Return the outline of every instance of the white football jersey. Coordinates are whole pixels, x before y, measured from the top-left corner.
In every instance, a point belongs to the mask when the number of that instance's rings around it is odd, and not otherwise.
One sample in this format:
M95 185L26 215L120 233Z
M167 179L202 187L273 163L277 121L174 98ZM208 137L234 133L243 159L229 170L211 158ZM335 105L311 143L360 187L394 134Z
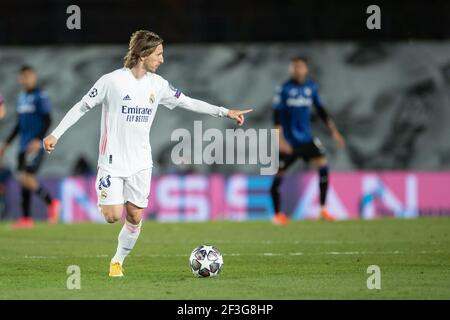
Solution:
M156 74L148 72L142 79L136 79L129 68L122 68L104 75L97 81L89 92L81 100L91 108L102 104L101 133L99 145L99 153L98 166L103 169L118 177L128 177L142 170L153 167L150 142L150 129L159 104L163 105L170 109L175 108L185 97L181 92L170 85L167 80Z

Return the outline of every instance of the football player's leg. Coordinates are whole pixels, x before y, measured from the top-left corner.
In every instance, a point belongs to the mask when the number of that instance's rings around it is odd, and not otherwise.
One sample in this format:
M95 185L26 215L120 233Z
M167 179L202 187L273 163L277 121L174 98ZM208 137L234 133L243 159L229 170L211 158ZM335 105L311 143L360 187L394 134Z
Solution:
M150 169L148 170L144 170L131 177L126 179L124 189L124 197L126 202L125 206L127 212L127 216L118 238L118 247L115 255L111 261L111 265L113 266L118 263L122 266L125 259L134 247L140 234L142 223L142 219L144 208L146 208L148 204L148 197L150 189L151 171Z
M33 225L33 221L31 215L31 210L32 192L36 188L37 182L33 180L30 174L24 171L19 171L18 175L18 179L21 185L21 196L22 200L21 204L22 208L22 218L13 226L16 228L31 228Z
M326 208L326 200L328 188L329 181L329 177L328 162L325 154L325 150L320 140L315 136L312 141L304 146L304 159L312 165L318 169L319 177L320 204L320 216L328 221L333 221L336 219L331 215L330 215Z
M26 166L25 171L26 171L25 178L25 183L28 189L35 193L47 204L48 208L48 219L50 223L56 223L59 218L60 204L59 200L53 198L48 190L37 180L36 175L42 162L44 154L44 150L42 148L37 155L33 159L29 160Z
M118 277L123 276L123 267L124 261L134 247L136 243L140 233L142 222L142 217L143 209L135 206L134 204L128 202L125 206L127 212L127 216L118 237L118 243L115 255L112 257L110 265L110 277Z
M123 204L120 204L116 205L100 205L100 208L106 222L110 223L114 223L118 221L122 218L123 208Z
M13 225L13 228L27 228L32 227L32 222L30 214L31 193L25 185L24 177L23 176L25 168L25 153L19 153L18 158L18 173L17 178L21 185L21 199L22 215L20 219Z
M122 265L125 259L134 247L138 238L139 237L142 223L142 215L143 209L135 206L134 204L128 202L125 206L127 212L127 216L118 237L118 244L115 256L112 258L111 263L119 262Z
M30 213L31 197L31 193L27 188L23 187L22 187L21 191L22 203L22 216L26 218L28 218L31 216Z
M37 182L32 177L29 173L23 172L19 172L18 177L18 179L21 185L22 189L21 193L22 197L22 207L23 211L22 213L23 217L29 217L31 216L30 211L31 201L31 197L32 191L34 191L37 185Z
M271 190L270 190L275 214L279 213L281 208L280 201L280 189L284 174L279 172L278 172L276 176L274 178L271 186Z
M31 197L32 195L30 191L26 188L22 186L21 192L22 202L21 201L22 209L22 216L16 223L13 227L17 229L21 229L23 228L25 229L34 227L33 226L33 220L31 216Z
M320 201L321 208L325 206L326 198L328 187L328 177L329 173L327 160L325 156L319 156L321 157L312 158L310 162L314 167L318 168L319 178Z
M18 179L21 185L21 199L22 215L20 219L14 224L13 228L29 228L33 227L33 221L31 217L31 204L32 194L26 182L24 177L24 173L19 172Z
M279 170L274 179L272 183L271 190L270 189L275 215L274 213L273 222L277 224L284 224L288 223L288 219L286 215L281 210L281 185L286 171L291 164L295 161L296 157L293 155L286 155L280 154L280 161Z
M329 173L328 164L327 160L325 156L319 156L321 157L312 158L310 161L311 164L317 168L318 168L319 178L320 202L320 213L321 217L328 221L334 221L335 219L328 211L326 208L326 199L328 190L329 180Z

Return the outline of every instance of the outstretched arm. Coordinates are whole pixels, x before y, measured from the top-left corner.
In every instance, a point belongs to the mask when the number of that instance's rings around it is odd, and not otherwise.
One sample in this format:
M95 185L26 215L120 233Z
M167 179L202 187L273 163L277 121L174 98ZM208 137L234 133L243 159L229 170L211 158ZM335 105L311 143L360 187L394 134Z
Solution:
M54 150L58 140L65 132L67 130L73 125L86 113L91 109L86 102L80 101L71 108L64 117L59 124L53 131L50 135L46 137L43 141L44 148L47 153L51 153Z
M236 121L239 126L243 124L245 120L244 115L245 114L252 111L254 109L240 110L232 110L222 107L215 106L203 101L196 99L191 98L187 96L183 96L183 97L179 103L178 106L183 108L189 110L200 113L207 114L217 117L227 117Z

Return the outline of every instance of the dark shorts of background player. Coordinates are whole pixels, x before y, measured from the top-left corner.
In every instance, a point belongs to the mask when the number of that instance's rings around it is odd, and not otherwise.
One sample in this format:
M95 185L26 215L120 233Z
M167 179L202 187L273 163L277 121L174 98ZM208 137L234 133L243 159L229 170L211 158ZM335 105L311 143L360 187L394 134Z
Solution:
M38 171L43 159L44 154L44 150L42 147L39 152L33 157L27 156L26 152L20 152L18 156L18 171L21 172L25 172L30 174L34 174Z
M319 139L315 137L311 142L304 143L293 147L293 154L286 154L280 153L279 158L279 171L284 171L298 159L300 158L304 160L305 162L309 162L311 159L323 157L325 156L325 151L323 146Z

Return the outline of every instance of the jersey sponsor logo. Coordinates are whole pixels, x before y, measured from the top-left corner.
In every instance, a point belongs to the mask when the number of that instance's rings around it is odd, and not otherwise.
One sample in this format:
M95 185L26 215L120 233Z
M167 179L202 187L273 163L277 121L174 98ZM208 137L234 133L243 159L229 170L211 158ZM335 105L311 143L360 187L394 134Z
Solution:
M288 98L286 102L287 106L292 107L311 107L312 105L312 98L298 97L296 98Z
M99 91L95 88L92 88L90 92L89 93L89 97L93 98L97 96L98 92Z
M127 94L123 99L123 101L130 101L131 99L129 95Z
M125 121L127 122L144 123L148 123L151 118L152 110L153 112L152 108L142 108L137 106L135 107L122 106L122 114L126 115Z
M137 107L122 106L122 113L125 114L132 114L147 115L151 115L152 113L152 108L144 108L136 106Z
M34 113L36 110L36 106L34 104L30 104L26 103L27 104L22 104L17 107L17 111L19 114L30 113Z
M106 177L102 177L99 179L98 188L99 190L103 190L103 188L107 188L111 186L111 175L107 175Z

